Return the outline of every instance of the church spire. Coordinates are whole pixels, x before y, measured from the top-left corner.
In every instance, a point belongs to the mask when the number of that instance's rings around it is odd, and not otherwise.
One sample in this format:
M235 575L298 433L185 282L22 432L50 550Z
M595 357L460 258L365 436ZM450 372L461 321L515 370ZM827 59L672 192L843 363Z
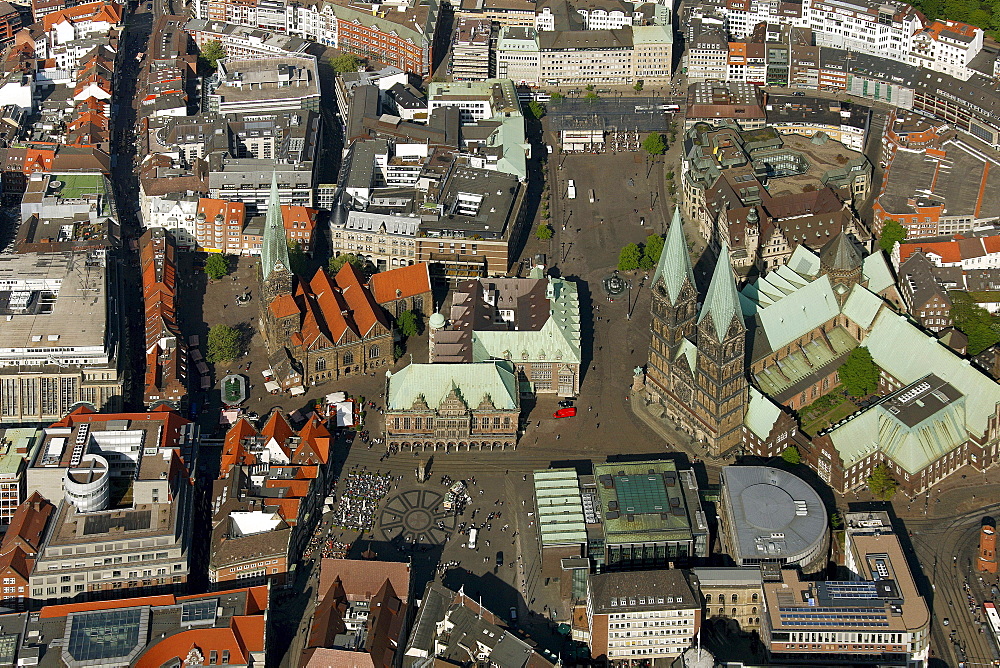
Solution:
M719 342L723 341L733 318L741 314L739 298L736 288L736 283L730 260L728 245L723 242L699 318L699 324L703 321L707 315L711 313L712 323Z
M656 268L651 286L655 284L662 277L665 288L672 304L676 304L679 295L685 280L689 280L693 288L695 284L692 267L680 216L679 207L674 212L672 221L668 230L663 248Z
M290 263L288 249L281 208L276 171L272 171L272 181L264 228L261 254L262 272L263 279L267 280L275 272L290 272Z

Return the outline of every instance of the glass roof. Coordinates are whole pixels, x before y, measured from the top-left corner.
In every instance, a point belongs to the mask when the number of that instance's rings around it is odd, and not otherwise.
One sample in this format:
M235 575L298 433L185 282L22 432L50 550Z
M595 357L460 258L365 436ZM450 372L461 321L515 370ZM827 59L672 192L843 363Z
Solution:
M76 661L94 661L119 657L126 657L136 647L140 637L140 623L143 611L139 608L108 610L73 614L67 650Z

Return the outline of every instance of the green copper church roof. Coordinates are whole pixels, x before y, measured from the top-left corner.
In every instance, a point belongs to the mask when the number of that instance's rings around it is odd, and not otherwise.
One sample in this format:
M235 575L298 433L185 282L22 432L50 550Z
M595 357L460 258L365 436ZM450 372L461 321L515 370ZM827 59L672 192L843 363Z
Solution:
M391 410L409 410L418 397L422 397L432 409L436 409L453 389L457 390L467 405L476 409L487 395L498 410L516 410L519 405L519 390L512 363L505 361L490 361L481 363L461 364L412 364L389 376L387 408Z
M740 313L740 303L730 259L728 245L723 242L711 281L699 318L699 322L703 321L707 315L711 314L714 327L719 341L723 340L734 316Z
M290 271L290 263L288 249L281 208L276 172L273 173L263 236L261 253L262 275L266 281L273 272Z
M655 285L658 279L663 278L665 287L672 303L676 303L678 297L685 280L689 280L692 286L695 285L692 267L678 207L674 213L651 285Z

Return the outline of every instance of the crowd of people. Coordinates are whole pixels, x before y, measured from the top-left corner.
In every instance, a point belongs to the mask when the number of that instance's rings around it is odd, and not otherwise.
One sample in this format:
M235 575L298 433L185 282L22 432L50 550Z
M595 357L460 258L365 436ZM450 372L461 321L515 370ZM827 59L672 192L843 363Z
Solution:
M338 504L331 524L342 529L355 529L363 532L371 530L375 521L378 504L391 488L392 477L379 472L359 471L351 471L348 475L340 494Z

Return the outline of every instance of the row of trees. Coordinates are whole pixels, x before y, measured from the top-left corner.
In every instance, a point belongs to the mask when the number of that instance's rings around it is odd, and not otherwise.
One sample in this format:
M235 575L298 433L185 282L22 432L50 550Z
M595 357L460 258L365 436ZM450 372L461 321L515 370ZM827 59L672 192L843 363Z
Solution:
M643 244L631 243L622 248L619 255L618 270L623 271L632 271L637 269L648 270L655 268L660 258L665 240L662 235L654 233L648 236Z

